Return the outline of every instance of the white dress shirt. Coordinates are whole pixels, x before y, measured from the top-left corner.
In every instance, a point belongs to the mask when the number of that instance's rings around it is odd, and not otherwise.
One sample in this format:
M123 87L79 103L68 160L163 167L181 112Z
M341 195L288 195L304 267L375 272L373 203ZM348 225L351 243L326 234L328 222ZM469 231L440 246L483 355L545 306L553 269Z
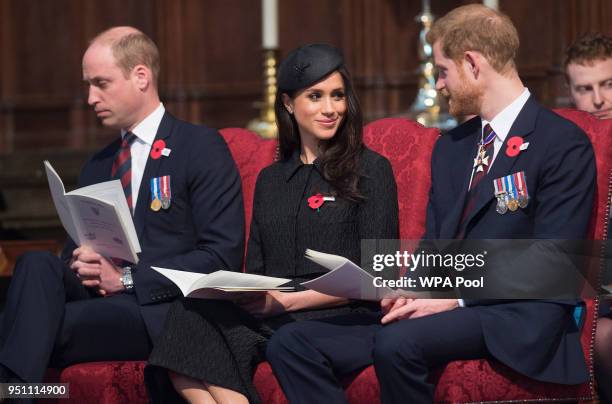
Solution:
M166 110L161 102L158 107L131 131L136 137L130 148L131 154L131 177L132 199L132 211L136 207L138 195L144 172L145 166L161 121ZM123 130L121 132L122 140L127 131Z
M482 133L484 133L484 128L488 123L496 134L493 145L493 156L488 167L489 172L505 140L509 133L511 128L530 95L529 89L525 88L523 92L511 103L495 116L490 122L482 119ZM470 185L475 172L476 166L474 167L470 179ZM477 157L478 153L477 151L475 157Z

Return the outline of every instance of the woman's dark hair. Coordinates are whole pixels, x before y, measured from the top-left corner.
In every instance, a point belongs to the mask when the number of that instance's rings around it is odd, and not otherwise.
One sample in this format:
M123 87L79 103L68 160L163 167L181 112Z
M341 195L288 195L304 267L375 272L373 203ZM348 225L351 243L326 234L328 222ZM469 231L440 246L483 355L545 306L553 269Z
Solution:
M359 160L364 147L362 134L363 118L360 105L353 86L348 70L342 65L336 71L340 73L344 83L347 111L341 124L332 138L326 142L326 147L323 153L319 156L323 178L337 191L339 196L354 201L363 200L363 195L359 192L358 185L360 176L359 167ZM287 94L292 100L302 89L291 92L279 88L276 94L275 105L275 112L279 133L279 153L282 160L289 159L295 152L300 150L300 141L299 128L294 116L288 112L283 103L283 94Z

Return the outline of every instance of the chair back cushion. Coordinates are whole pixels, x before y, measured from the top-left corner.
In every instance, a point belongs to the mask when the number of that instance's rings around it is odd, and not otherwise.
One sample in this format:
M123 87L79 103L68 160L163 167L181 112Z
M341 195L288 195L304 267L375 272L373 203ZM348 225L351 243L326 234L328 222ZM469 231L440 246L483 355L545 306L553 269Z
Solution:
M571 121L584 130L591 142L594 150L597 170L597 183L592 214L589 226L588 239L600 240L604 239L604 232L606 228L606 224L608 201L609 178L612 167L612 120L600 120L585 112L569 109L557 109L554 112Z
M242 128L226 128L219 130L228 145L228 146L239 171L241 179L246 223L246 238L248 239L250 225L252 214L253 199L256 180L259 173L263 168L271 164L274 159L277 144L276 140L262 138L253 132Z
M398 192L400 232L400 238L408 240L420 239L425 231L426 210L428 201L431 178L430 167L431 156L434 144L440 135L437 129L427 128L413 121L400 118L385 118L373 122L367 125L364 130L364 141L367 146L387 158L391 163L397 184Z

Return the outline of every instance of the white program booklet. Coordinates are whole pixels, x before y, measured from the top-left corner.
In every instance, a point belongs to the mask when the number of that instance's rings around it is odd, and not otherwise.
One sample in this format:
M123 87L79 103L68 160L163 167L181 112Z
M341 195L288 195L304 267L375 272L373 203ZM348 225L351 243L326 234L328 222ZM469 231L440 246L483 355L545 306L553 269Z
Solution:
M221 270L208 274L190 272L157 267L152 268L173 282L181 291L185 297L216 299L232 298L230 294L238 292L263 292L275 290L284 291L290 291L294 289L293 287L285 287L280 286L290 281L290 279L272 277L254 274Z
M47 160L44 163L53 201L63 226L72 239L80 246L88 246L103 256L121 259L133 263L138 263L137 253L142 252L132 218L120 181L114 180L88 186L66 193L62 180Z
M326 294L351 299L375 301L379 301L383 298L401 296L412 298L421 298L432 297L428 292L416 292L399 289L394 289L387 287L376 287L374 282L375 278L369 273L348 259L339 255L329 254L307 249L305 255L306 258L330 270L331 271L319 277L309 281L301 283L304 287Z

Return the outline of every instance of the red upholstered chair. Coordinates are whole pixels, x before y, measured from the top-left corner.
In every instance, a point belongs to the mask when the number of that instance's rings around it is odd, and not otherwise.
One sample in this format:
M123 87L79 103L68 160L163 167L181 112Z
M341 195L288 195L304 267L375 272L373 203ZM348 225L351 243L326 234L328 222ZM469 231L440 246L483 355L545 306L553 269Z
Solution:
M263 139L253 132L242 128L227 128L220 130L238 167L241 178L244 203L246 224L245 235L247 240L251 221L254 190L257 176L262 169L272 163L275 159L277 140L269 140Z
M109 361L77 364L64 369L59 376L55 371L49 372L46 380L70 383L70 399L60 401L67 404L100 403L108 404L121 403L147 403L148 401L143 382L143 370L146 362L128 361ZM254 133L240 128L227 128L220 131L227 143L240 172L241 177L248 234L248 227L250 223L255 182L260 170L273 162L276 148L276 141L263 139Z

